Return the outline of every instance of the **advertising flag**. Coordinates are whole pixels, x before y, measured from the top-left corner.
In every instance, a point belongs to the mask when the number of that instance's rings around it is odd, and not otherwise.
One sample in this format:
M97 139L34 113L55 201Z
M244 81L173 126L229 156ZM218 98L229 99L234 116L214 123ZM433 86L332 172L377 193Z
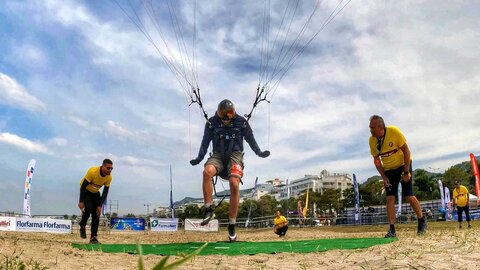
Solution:
M451 200L450 196L450 192L448 188L449 187L444 187L445 194L444 197L445 204L448 204Z
M444 187L444 193L445 191L444 200L446 208L445 208L447 215L446 213L446 218L447 220L451 220L452 218L452 210L453 212L451 201L450 195L450 191L449 191L448 187Z
M291 199L290 198L290 192L289 181L287 178L286 182L287 190L287 200Z
M303 216L305 219L307 215L308 205L309 189L309 188L308 186L307 191L305 205L305 207L303 209Z
M170 204L171 218L174 218L174 211L173 196L173 192L172 175L172 167L170 164L170 187L171 185L170 194Z
M471 164L475 179L475 189L476 195L478 199L478 203L480 204L480 177L477 160L476 159L473 153L470 153Z
M402 187L400 183L398 185L397 198L398 196L398 207L397 211L396 216L399 217L401 216L402 206Z
M444 190L442 181L439 178L438 182L439 190L440 190L441 200L441 207L442 209L446 209L445 206Z
M355 222L356 224L359 220L360 206L359 192L358 185L355 174L353 174L353 178L354 196L355 216Z
M24 196L23 213L24 215L29 217L31 216L30 209L31 208L30 201L30 196L32 180L36 162L33 158L29 163L27 169L26 174L25 187Z

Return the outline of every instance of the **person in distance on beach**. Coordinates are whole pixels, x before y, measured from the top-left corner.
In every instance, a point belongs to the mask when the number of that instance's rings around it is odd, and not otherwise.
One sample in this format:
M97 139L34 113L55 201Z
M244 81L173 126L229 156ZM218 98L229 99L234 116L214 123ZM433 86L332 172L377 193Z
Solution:
M274 233L280 236L281 237L285 236L286 233L288 229L288 222L285 216L281 215L281 212L278 210L274 219Z
M452 199L453 207L457 209L457 217L459 224L459 228L461 229L462 228L463 216L463 212L465 212L467 224L468 224L468 228L471 228L471 217L469 211L469 192L467 188L459 183L457 180L455 183L455 187L453 191L453 197Z

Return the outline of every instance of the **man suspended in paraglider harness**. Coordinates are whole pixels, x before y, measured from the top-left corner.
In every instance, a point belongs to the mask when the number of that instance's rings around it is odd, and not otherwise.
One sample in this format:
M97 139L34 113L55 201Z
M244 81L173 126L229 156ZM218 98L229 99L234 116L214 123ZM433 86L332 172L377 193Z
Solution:
M235 112L234 104L230 101L226 99L219 103L217 111L215 116L209 118L205 126L204 133L200 149L197 157L189 162L194 166L200 163L206 154L211 140L212 141L213 153L208 159L204 166L203 177L203 192L205 207L204 217L201 225L203 226L209 223L209 221L215 217L213 206L213 200L212 196L213 188L212 180L214 176L218 176L229 181L230 189L229 219L228 230L229 241L235 241L237 237L235 230L235 226L240 196L240 191L239 187L243 174L243 140L244 138L257 156L265 158L270 155L270 151L261 151L255 139L251 128L246 119Z

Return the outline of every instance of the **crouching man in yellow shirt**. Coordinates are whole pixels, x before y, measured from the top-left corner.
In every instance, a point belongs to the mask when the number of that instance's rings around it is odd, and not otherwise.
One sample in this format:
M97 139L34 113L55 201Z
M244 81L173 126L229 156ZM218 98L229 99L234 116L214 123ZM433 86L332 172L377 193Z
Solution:
M280 236L280 237L285 236L286 233L288 229L288 222L286 218L283 215L282 216L280 211L277 211L274 220L274 233Z

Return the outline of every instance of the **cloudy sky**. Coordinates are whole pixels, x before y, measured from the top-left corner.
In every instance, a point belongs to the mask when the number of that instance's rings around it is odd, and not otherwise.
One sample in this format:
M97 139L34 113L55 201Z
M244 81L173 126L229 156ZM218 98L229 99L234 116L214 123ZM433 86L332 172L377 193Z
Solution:
M315 1L272 1L266 9L263 1L173 1L156 1L153 12L147 13L137 1L64 1L1 1L0 6L0 206L0 211L22 211L25 170L30 159L36 159L37 164L32 187L32 214L77 214L79 182L89 167L99 165L106 156L114 161L113 181L108 199L119 200L119 213L145 213L144 204L169 205L169 164L173 169L174 201L186 196L201 197L201 166L193 167L187 162L197 154L205 122L196 103L189 107L187 76L172 71L195 58L197 79L205 109L210 117L221 99L230 98L242 115L251 109L267 56L270 64L264 66L267 74L275 72L275 59L289 59L285 49L295 40L314 9ZM300 54L278 82L278 75L269 86L271 103L261 102L251 122L259 147L272 153L268 159L260 159L246 146L244 188L252 187L256 176L262 181L274 178L294 179L326 169L333 172L355 174L361 182L376 174L368 146L370 114L381 114L388 124L397 125L406 135L414 160L414 167L442 171L455 163L468 160L469 152L479 154L480 76L479 30L480 4L475 1L353 1L322 0L291 52ZM339 4L347 6L302 50ZM150 34L152 44L129 18L127 14ZM159 51L176 63L173 67L166 64ZM269 14L269 23L265 23L264 14ZM170 14L175 17L173 25Z

